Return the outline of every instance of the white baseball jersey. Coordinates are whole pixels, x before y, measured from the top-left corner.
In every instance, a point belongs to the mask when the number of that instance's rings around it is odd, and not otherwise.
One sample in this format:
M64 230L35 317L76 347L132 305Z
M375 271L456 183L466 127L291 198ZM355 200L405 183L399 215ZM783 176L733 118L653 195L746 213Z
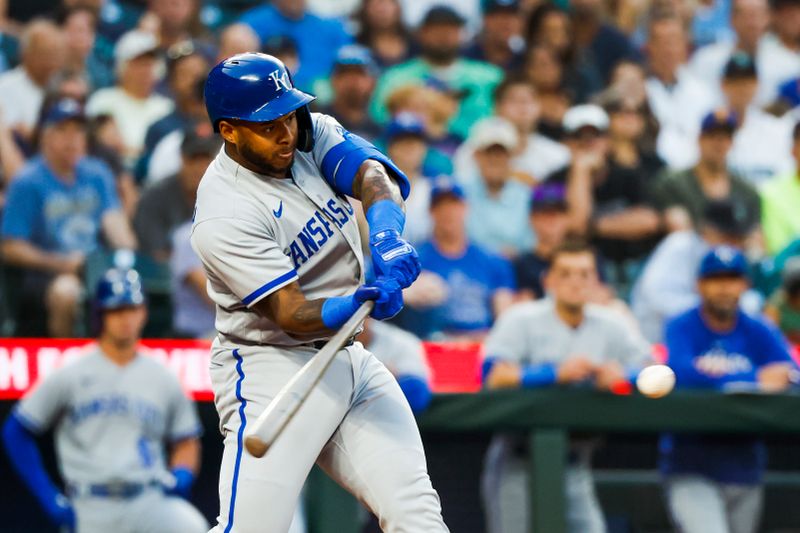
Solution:
M31 431L42 432L55 425L56 450L62 475L68 483L78 485L118 482L144 483L164 479L168 472L164 446L166 442L173 442L200 435L201 427L194 404L186 397L177 378L165 367L153 359L140 355L124 366L119 366L101 353L97 348L87 354L69 363L49 376L22 399L16 408L16 414Z
M364 268L360 237L352 206L344 195L336 192L325 176L324 161L331 149L343 143L349 135L332 117L313 113L315 146L312 152L295 151L295 158L289 178L282 179L260 175L241 166L228 156L223 148L208 169L199 186L191 245L202 259L208 279L208 293L217 305L216 328L220 334L234 341L290 346L306 343L311 339L298 340L286 334L275 324L250 309L258 301L294 281L299 281L307 300L351 294L363 281Z

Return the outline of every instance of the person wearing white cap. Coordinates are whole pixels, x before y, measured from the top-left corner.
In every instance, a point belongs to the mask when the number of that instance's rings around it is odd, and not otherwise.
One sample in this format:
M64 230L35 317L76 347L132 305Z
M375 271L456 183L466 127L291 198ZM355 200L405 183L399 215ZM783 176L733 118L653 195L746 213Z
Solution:
M491 117L478 122L472 129L466 144L472 148L477 169L471 174L456 177L463 185L469 209L467 232L473 242L493 252L512 257L531 247L534 241L534 236L527 222L530 188L512 178L512 155L519 143L518 130L508 121L499 117Z
M170 99L155 93L155 87L158 80L159 63L157 38L152 34L134 29L122 36L115 47L115 68L117 76L117 86L98 90L90 99L87 105L87 112L90 116L111 115L120 131L125 147L125 163L132 166L142 149L147 129L152 124L172 111L174 104Z
M573 234L591 236L591 242L604 259L604 274L609 282L624 293L632 281L637 265L656 244L654 239L661 229L661 219L650 196L649 177L633 170L618 165L610 158L609 117L601 107L591 104L573 106L566 113L562 123L567 138L565 142L572 154L572 161L569 167L552 175L547 181L566 184L570 229Z

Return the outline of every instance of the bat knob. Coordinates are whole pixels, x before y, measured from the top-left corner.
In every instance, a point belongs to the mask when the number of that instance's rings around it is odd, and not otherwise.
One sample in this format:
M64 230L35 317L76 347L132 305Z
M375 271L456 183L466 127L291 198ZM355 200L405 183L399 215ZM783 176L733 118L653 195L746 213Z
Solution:
M253 456L257 458L263 457L266 453L269 447L265 442L255 435L251 435L245 438L245 447L249 453Z

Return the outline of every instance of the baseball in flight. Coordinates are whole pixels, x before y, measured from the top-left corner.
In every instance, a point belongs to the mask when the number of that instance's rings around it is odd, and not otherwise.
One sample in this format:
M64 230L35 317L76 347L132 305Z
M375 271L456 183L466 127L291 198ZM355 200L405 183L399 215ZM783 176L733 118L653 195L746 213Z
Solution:
M637 388L641 394L651 398L660 398L670 393L674 388L676 379L673 370L665 365L654 365L644 368L638 375L636 381Z

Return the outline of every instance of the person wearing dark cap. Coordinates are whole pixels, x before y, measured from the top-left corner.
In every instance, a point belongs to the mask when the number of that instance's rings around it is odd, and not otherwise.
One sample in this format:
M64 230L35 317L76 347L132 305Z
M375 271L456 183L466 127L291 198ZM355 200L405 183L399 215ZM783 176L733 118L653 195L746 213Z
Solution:
M733 144L727 158L728 168L755 186L761 186L777 175L794 170L794 161L791 156L791 122L776 117L764 111L757 105L755 99L759 83L755 60L749 55L738 51L732 55L724 70L722 85L723 94L728 106L736 116L738 123L733 139Z
M429 78L436 78L442 82L452 91L461 95L459 109L450 123L450 132L465 138L474 122L491 113L492 105L492 93L495 87L502 79L503 71L494 65L460 57L464 19L451 7L437 4L428 11L418 31L418 39L421 50L420 56L388 69L379 80L371 106L371 112L376 121L382 124L388 122L389 114L386 105L388 97L398 88L407 85L424 85Z
M381 134L381 128L377 125L369 114L368 107L375 86L378 70L369 49L360 45L347 45L340 49L335 59L330 79L330 87L332 91L332 97L330 103L319 111L336 117L345 129L373 142Z
M177 173L148 186L143 193L138 205L133 223L143 253L147 254L157 261L164 262L169 259L171 251L171 234L178 226L191 219L194 207L197 187L206 169L220 150L221 140L208 129L206 132L205 123L199 123L184 131L184 138L180 148L181 156L181 167Z
M644 335L653 343L661 342L664 322L696 305L698 300L695 281L696 272L701 259L710 247L725 245L742 250L758 223L758 219L751 216L745 203L735 200L709 200L704 207L696 230L673 232L663 239L649 258L632 291L631 307L641 325ZM756 291L750 290L744 295L743 306L749 312L759 312L763 299Z
M667 364L675 371L677 389L758 390L765 392L781 392L797 382L798 370L789 353L787 344L775 327L759 316L750 316L740 310L740 299L749 286L747 260L738 249L728 246L712 247L702 258L696 276L700 303L667 323L665 336L668 355ZM668 434L662 436L660 444L660 465L668 510L677 529L685 533L755 533L758 529L763 497L763 474L766 467L766 449L763 440L752 436Z
M704 116L698 143L700 155L698 163L692 168L683 171L662 175L655 187L654 195L658 208L663 212L666 226L669 231L687 230L698 225L703 215L704 209L710 201L729 199L741 206L754 228L760 217L760 200L757 192L752 185L728 170L727 159L738 123L737 116L730 110L722 108Z
M473 43L465 52L465 57L494 64L506 71L518 70L522 65L524 60L524 51L525 45L523 36L524 16L521 9L519 0L483 0L483 25L479 34Z
M39 152L12 181L9 187L2 222L2 250L4 263L22 269L21 302L18 319L20 335L49 335L57 337L68 337L74 334L82 289L81 272L87 255L101 249L101 238L112 248L127 249L136 248L136 240L120 205L111 170L99 160L86 156L87 124L82 105L75 99L59 99L43 112L40 127ZM42 324L42 316L46 317L46 324Z

